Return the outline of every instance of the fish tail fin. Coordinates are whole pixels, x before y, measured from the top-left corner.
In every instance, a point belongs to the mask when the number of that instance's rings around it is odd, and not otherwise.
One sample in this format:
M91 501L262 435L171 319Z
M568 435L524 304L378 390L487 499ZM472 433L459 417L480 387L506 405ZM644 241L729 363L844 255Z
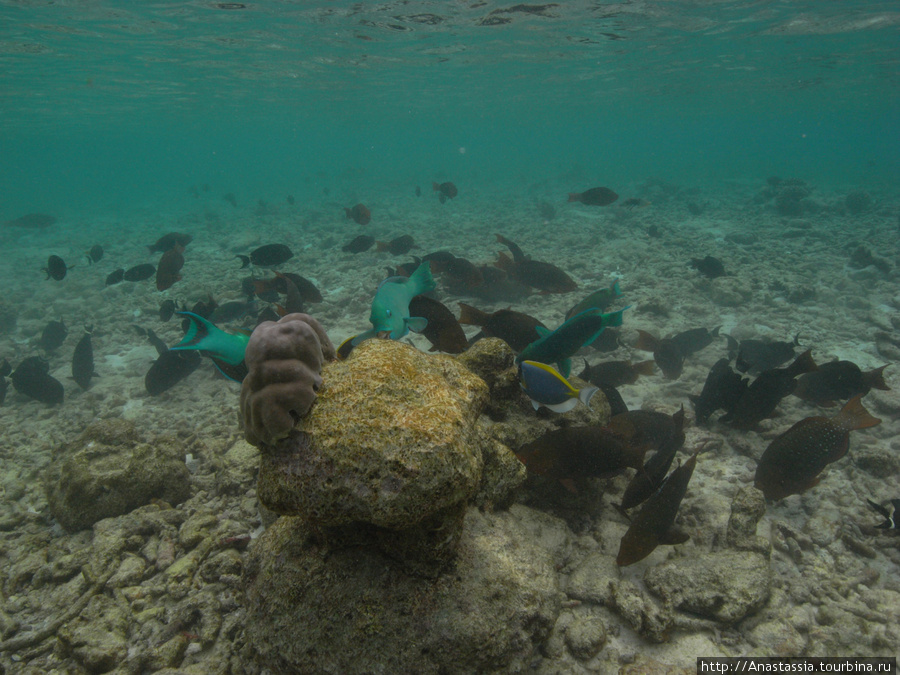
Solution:
M637 349L644 351L655 351L659 344L660 340L648 332L638 329L638 339L634 347Z
M489 315L485 312L465 303L459 302L460 316L458 320L459 324L480 326L486 321Z
M882 390L889 391L890 387L886 383L883 376L883 372L889 364L885 365L867 372L863 374L864 380L871 388Z
M634 364L632 367L632 371L640 375L649 376L654 374L655 370L655 362L652 360L647 360Z
M619 283L619 279L615 279L611 285L610 289L614 297L619 297L623 295Z
M512 258L502 251L498 253L498 258L494 265L496 267L500 269L505 271L509 271L513 266L513 262Z
M435 182L432 182L432 190L435 191L440 191L440 189L441 189L439 184Z
M411 282L415 285L416 295L430 291L434 289L436 285L431 273L430 265L427 261L420 264L409 278Z
M174 350L195 350L207 352L212 356L232 365L240 363L244 357L244 351L249 338L245 335L234 335L227 333L197 314L190 312L177 312L185 316L192 322L181 342L169 349Z
M589 406L591 398L599 391L599 388L595 386L590 386L579 390L578 394L578 398L585 406Z
M623 315L626 310L630 308L630 305L624 308L615 312L601 315L603 320L602 321L603 327L617 327L623 325Z
M579 193L568 193L568 202L575 202L580 201L581 194Z
M351 209L346 207L344 207L345 215L346 218L349 219L351 218Z
M376 241L376 252L383 252L388 251L390 247L390 242Z
M855 430L872 427L881 423L880 419L873 416L864 408L861 402L862 395L858 395L847 402L835 418L835 420L839 425L848 430Z
M818 370L818 366L814 361L811 355L811 350L808 349L796 358L794 362L789 366L787 370L794 378L802 374Z
M249 256L241 255L236 255L235 257L239 258L242 262L241 269L243 269L249 267L250 263L250 258Z

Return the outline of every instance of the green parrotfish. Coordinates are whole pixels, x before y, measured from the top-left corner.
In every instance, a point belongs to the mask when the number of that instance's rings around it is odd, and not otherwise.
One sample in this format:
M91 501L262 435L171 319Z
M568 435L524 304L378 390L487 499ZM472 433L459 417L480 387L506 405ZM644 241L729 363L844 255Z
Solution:
M591 344L606 327L622 326L622 313L630 307L612 313L604 314L598 308L589 309L570 318L552 332L540 327L536 328L541 337L527 346L516 358L516 362L520 363L527 360L550 364L556 363L562 376L567 378L571 371L571 358L580 348Z
M417 332L423 331L427 325L427 319L420 317L410 317L409 302L416 296L434 289L435 283L431 274L430 265L426 260L408 277L390 276L380 284L373 299L369 318L373 328L358 335L352 339L352 345L356 346L368 338L387 335L390 339L397 340L408 334L410 330Z
M192 312L180 311L176 313L190 319L191 324L181 342L171 348L172 351L185 350L196 350L211 358L218 369L229 379L241 381L246 374L246 369L243 364L246 347L250 337L249 333L237 333L233 334L225 332L206 319Z

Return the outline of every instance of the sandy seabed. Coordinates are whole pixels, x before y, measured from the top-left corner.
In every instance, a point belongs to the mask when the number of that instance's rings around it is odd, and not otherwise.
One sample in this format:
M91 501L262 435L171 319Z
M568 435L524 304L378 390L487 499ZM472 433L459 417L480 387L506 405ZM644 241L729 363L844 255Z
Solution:
M457 314L460 300L489 311L511 306L555 327L581 297L619 278L627 310L619 350L605 354L585 349L588 360L651 358L633 347L637 328L662 336L701 326L740 338L798 339L818 363L847 358L866 370L890 363L900 341L898 193L870 190L872 206L858 215L847 211L846 195L860 186L814 189L803 216L780 216L762 178L696 190L654 180L621 189L619 203L602 209L564 202L572 186L556 180L524 189L479 190L460 184L460 196L442 205L429 190L417 199L411 186L389 186L381 194L299 199L293 205L271 196L266 215L258 215L257 195L240 196L237 208L219 199L219 188L162 211L148 207L92 215L64 214L47 229L0 228L5 264L0 268L1 304L17 315L16 328L0 334L0 352L14 367L25 357L44 354L36 344L47 321L63 319L70 330L64 345L47 355L52 375L65 384L65 402L53 408L9 390L0 411L0 460L3 497L0 511L0 633L6 644L51 622L66 611L62 582L38 573L58 556L90 547L91 531L67 535L50 516L42 482L54 447L71 440L97 419L121 417L134 420L143 432L172 434L219 453L239 442L238 385L220 378L209 363L158 398L147 395L143 379L157 352L133 327L151 328L170 346L182 337L177 321L161 322L158 305L167 297L191 305L211 293L219 302L242 299L239 255L267 243L289 244L296 256L281 268L312 279L325 298L307 309L324 325L335 345L368 327L369 302L386 268L439 249L479 263L493 262L502 248L493 235L504 234L533 258L557 264L579 283L579 291L560 295L533 294L513 304L452 295L438 285L438 298ZM695 656L771 653L771 648L747 636L762 623L790 626L782 648L795 655L828 643L834 655L900 655L900 537L871 529L881 519L865 502L899 499L900 376L892 364L884 373L891 391L871 391L862 402L882 425L852 434L849 456L830 466L815 489L768 506L758 532L773 541L773 597L759 616L732 627L685 619L666 644L648 644L627 625L612 626L606 647L590 660L545 651L534 656L537 672L606 672L637 657L692 670ZM679 516L693 537L684 547L661 547L648 559L620 573L640 585L645 569L670 557L713 549L721 537L735 491L752 483L757 459L772 439L804 416L832 413L790 396L755 431L736 431L714 421L695 427L688 395L699 393L710 367L728 352L724 337L688 359L681 377L668 381L658 372L620 390L628 406L673 413L684 403L690 423L685 451L706 442ZM152 280L104 286L105 277L115 269L159 260L145 247L170 230L192 234L180 283L160 293ZM219 494L205 476L214 464L199 451L194 469L198 482L192 499L177 507L189 515L206 508L243 524L248 534L260 528L252 487L244 494ZM8 672L81 672L82 667L50 638L1 655ZM181 668L227 662L232 672L258 672L256 665L241 662L241 632L236 628L187 648ZM86 392L71 381L71 355L84 326L92 326L96 378ZM403 257L370 250L353 256L340 247L362 232L383 240L410 233L419 246ZM823 602L851 619L838 643L817 639ZM689 266L691 258L720 257L729 275L710 281ZM608 528L592 516L572 518L559 509L577 535L603 537ZM41 270L52 253L77 266L61 281L45 280ZM371 224L361 227L343 217L343 208L363 200L373 213ZM625 483L610 479L608 499L597 518L625 522L611 507ZM863 245L884 264L859 267L852 256ZM240 616L240 588L222 590L233 599L226 612ZM105 258L89 266L83 253L99 242ZM133 634L135 645L169 637ZM633 195L647 203L630 209L621 203ZM425 338L410 336L412 343L427 350Z

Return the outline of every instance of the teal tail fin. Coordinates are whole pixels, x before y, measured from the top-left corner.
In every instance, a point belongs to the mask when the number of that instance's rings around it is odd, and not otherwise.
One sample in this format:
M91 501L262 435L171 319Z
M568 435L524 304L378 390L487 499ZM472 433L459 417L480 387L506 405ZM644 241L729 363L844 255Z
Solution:
M174 350L196 350L208 353L211 356L231 365L239 365L244 359L244 353L250 336L239 334L230 334L220 329L204 318L192 312L179 311L178 314L185 316L191 321L191 325L181 342L170 348Z
M417 295L428 292L434 289L436 285L431 273L430 265L429 261L425 261L410 275L409 280L414 285L415 291L413 295Z

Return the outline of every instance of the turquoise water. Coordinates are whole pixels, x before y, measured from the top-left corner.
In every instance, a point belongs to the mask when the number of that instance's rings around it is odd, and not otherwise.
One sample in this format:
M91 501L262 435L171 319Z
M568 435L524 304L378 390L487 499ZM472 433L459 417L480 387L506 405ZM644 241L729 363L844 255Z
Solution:
M111 205L177 203L195 182L255 194L317 194L316 177L354 170L362 187L387 181L424 182L440 174L501 191L575 171L591 182L620 185L652 176L687 181L755 178L775 173L847 185L895 182L900 174L900 80L898 70L900 11L892 2L655 2L621 3L567 2L528 12L498 2L244 3L243 9L219 9L220 3L89 3L3 2L0 6L0 215L9 219L25 211L101 210Z

